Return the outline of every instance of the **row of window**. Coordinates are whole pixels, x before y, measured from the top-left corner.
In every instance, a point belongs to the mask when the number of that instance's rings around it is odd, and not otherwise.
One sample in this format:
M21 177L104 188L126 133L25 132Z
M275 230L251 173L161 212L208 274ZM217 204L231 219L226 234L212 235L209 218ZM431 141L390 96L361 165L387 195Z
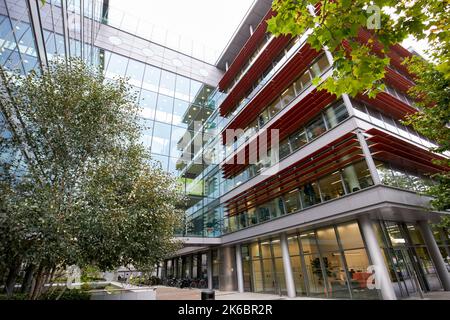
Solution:
M271 38L268 34L265 34L263 40L262 38L261 42L255 50L253 54L251 56L247 61L236 74L233 80L226 91L229 92L233 89L235 85L239 82L242 77L248 70L248 69L253 63L254 62L261 51L265 46Z
M249 88L244 96L238 104L233 108L229 114L228 119L229 120L233 117L245 106L274 75L284 64L287 60L304 43L301 38L295 37L289 43L285 49L277 56L256 81L253 82L251 87Z
M385 91L391 95L395 97L401 101L411 106L415 106L414 101L405 94L394 88L385 84Z
M288 239L288 248L296 292L298 296L317 296L335 298L377 299L378 295L376 290L367 289L366 280L371 274L368 269L370 264L357 222L347 223L290 235ZM241 246L243 263L244 287L246 291L274 293L286 293L286 284L279 237Z
M233 150L246 141L252 136L289 104L292 100L301 94L307 88L311 85L312 79L319 76L328 69L330 65L326 56L322 55L305 71L287 88L278 96L257 116L255 120L246 127L240 136L237 137L237 141L227 141L228 146L227 150L227 154L231 153Z
M258 224L285 214L293 213L307 208L311 206L343 196L350 193L355 192L373 185L373 182L365 161L361 161L334 172L321 178L316 181L309 182L300 187L290 191L255 208L251 208L241 213L233 215L234 208L229 208L229 216L224 219L224 233L236 231L253 225Z
M27 73L34 69L38 63L33 34L31 27L29 23L16 20L2 14L0 14L0 65L4 67L7 70L17 70L22 73Z
M212 88L206 88L205 91L201 91L203 85L202 83L186 77L131 59L125 57L117 54L106 51L104 55L105 74L108 78L121 77L129 77L129 82L131 85L162 94L171 97L193 103L195 102L201 105L207 105L208 96L212 93Z
M344 102L341 100L326 108L306 125L279 143L279 153L278 157L270 157L271 151L269 149L269 156L260 160L257 164L252 164L241 173L232 179L229 180L228 189L235 187L259 174L265 170L299 149L316 138L348 118L348 114Z
M360 101L352 100L352 104L355 110L355 114L360 118L367 120L378 126L400 135L410 140L423 145L429 148L435 147L436 146L433 142L426 138L418 134L417 132L410 128L401 124L400 121L393 118L392 117L373 108Z
M377 160L375 161L378 173L383 184L409 190L423 193L427 191L434 183L432 179L410 169L406 169L395 165L383 162Z

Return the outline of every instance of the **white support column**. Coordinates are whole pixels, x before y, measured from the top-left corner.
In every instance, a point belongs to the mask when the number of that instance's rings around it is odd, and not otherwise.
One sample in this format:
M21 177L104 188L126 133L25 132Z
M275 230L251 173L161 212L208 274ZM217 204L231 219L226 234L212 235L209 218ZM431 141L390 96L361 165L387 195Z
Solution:
M213 288L213 280L212 265L213 267L212 260L212 250L209 250L207 254L207 273L208 285L208 289L212 290Z
M381 291L382 296L384 300L397 300L396 295L390 279L389 273L384 261L383 255L379 245L377 239L375 232L370 219L365 215L359 218L360 225L362 234L363 234L366 244L368 253L371 259L372 264L375 268L375 279L378 284Z
M236 256L236 273L237 279L238 291L239 293L243 293L244 291L244 279L243 274L242 259L241 246L240 244L236 244L235 248Z
M355 115L353 108L353 106L350 98L347 93L346 95L345 92L343 95L342 93L342 98L346 106L347 111L350 117Z
M425 243L435 266L438 275L441 281L444 291L450 291L450 276L447 270L445 263L435 240L429 224L424 220L418 222L418 225Z
M363 134L360 130L357 130L356 134L366 161L366 163L371 174L373 181L375 185L381 184L381 181L373 159L370 150Z
M296 296L296 293L294 280L292 270L288 245L287 237L285 233L280 234L280 242L282 253L283 264L286 284L287 292L288 297L292 298Z

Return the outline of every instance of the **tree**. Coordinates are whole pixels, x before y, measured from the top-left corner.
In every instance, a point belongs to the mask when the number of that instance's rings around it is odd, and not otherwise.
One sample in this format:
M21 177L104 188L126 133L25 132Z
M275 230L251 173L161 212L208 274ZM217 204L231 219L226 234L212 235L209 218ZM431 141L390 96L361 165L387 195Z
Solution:
M416 104L421 108L420 112L408 116L405 123L412 126L419 133L431 139L437 143L438 147L430 149L434 152L442 154L450 151L450 129L449 125L450 113L450 77L446 78L444 73L440 71L433 65L421 59L414 57L409 65L410 70L415 74L420 75L416 79L416 85L409 91L416 99ZM429 192L434 198L431 203L435 209L442 210L450 210L450 171L443 171L432 176L439 183L431 187ZM445 160L434 160L438 164L450 168L450 159ZM447 217L443 218L444 225L450 226L450 219Z
M444 73L446 78L450 78L450 45L449 18L450 5L449 1L429 0L401 1L395 0L338 0L334 1L324 0L298 1L294 0L274 0L272 8L277 14L268 21L268 31L276 35L302 35L308 30L312 30L307 40L314 49L319 50L325 47L332 51L334 62L334 71L333 76L327 79L321 87L340 96L343 92L353 96L363 92L373 97L382 87L381 81L384 77L386 67L391 61L386 54L393 45L401 42L409 36L414 36L417 40L427 39L430 46L430 52L435 59L439 70ZM358 34L362 28L369 29L372 37L365 43L358 40ZM380 55L372 54L374 42L381 45ZM309 8L316 8L314 16Z
M183 213L178 207L183 198L174 178L165 172L153 161L139 140L142 128L138 116L139 108L134 102L135 98L124 78L108 82L101 72L76 59L52 62L48 68L39 73L33 72L25 77L0 70L4 86L0 103L3 127L0 142L0 173L0 265L6 290L11 295L20 270L26 267L31 278L32 288L26 288L32 298L39 298L44 284L56 270L70 264L99 266L103 270L129 264L148 270L179 245L173 241L173 230L180 224Z
M425 136L439 143L441 147L430 151L441 153L449 150L449 131L448 122L450 118L449 100L450 54L450 2L439 0L415 0L411 1L399 0L338 0L334 1L322 0L299 1L295 0L274 0L272 8L277 14L268 21L268 30L275 35L301 35L308 30L312 30L307 40L315 50L328 49L333 53L333 74L320 84L319 89L324 89L339 96L346 93L352 96L359 94L366 94L372 98L385 87L382 82L386 68L390 62L388 51L396 44L411 36L418 40L426 39L429 45L428 54L431 61L427 62L421 59L407 59L403 62L413 76L417 85L411 91L421 109L415 114L407 116L406 123ZM436 198L431 202L437 210L448 209L450 201L449 174L447 170L433 177L440 183L428 192ZM358 34L361 29L368 29L370 36L367 42L358 41ZM380 45L380 50L374 50L374 44ZM320 79L314 79L314 84L319 84ZM447 160L443 165L450 167Z

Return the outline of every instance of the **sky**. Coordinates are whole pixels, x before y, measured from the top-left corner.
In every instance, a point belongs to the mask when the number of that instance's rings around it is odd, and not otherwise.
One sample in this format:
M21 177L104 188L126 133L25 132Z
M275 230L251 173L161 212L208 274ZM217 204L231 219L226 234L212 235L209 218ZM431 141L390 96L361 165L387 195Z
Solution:
M228 42L244 17L254 0L110 0L110 6L128 12L140 19L163 28L174 34L190 39L197 45L202 45L211 51L215 51L217 58L226 46Z
M219 56L225 48L230 39L251 6L255 0L110 0L110 6L125 12L127 16L132 16L142 21L156 26L160 29L165 29L170 35L188 39L198 48L204 48L205 52L199 53L197 49L191 52L187 52L181 49L180 51L190 54L198 58L214 64ZM410 37L401 44L406 48L412 47L418 52L424 56L423 52L428 46L425 40L418 42ZM161 43L162 41L155 38L151 40L170 47L176 49L171 43Z

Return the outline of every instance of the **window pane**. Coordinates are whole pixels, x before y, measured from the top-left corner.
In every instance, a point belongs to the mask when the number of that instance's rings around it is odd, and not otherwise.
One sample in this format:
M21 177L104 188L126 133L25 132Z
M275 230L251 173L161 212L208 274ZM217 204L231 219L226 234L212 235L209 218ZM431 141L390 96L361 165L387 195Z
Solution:
M259 126L260 128L266 124L269 120L268 110L266 108L259 116L258 120Z
M282 108L286 107L288 103L292 101L295 96L295 94L293 86L291 86L285 90L281 95L281 108Z
M287 213L292 213L297 211L300 210L299 196L299 192L298 189L295 189L284 195L285 204Z
M107 70L106 71L106 77L111 78L118 77L122 77L125 75L126 67L127 69L128 58L112 53L109 61Z
M185 134L189 136L189 132L184 128L174 126L172 127L171 140L171 147L170 156L175 157L179 156L181 152L180 151L178 147L178 142L183 138Z
M282 109L281 102L279 97L277 97L276 100L275 100L269 105L268 109L268 113L270 117L271 118L272 118Z
M142 86L143 88L157 92L159 88L160 77L161 73L161 69L148 65L146 65L143 82Z
M187 125L188 121L184 119L184 116L190 104L186 101L175 99L173 113L172 124L183 127L187 127Z
M330 228L326 228L317 230L317 238L321 252L338 251L339 249L336 236L335 231L333 227L328 227Z
M142 117L150 119L154 119L155 111L156 110L157 94L154 92L149 91L142 89L140 97L140 105L142 108L141 113L140 113Z
M199 82L194 80L191 80L190 91L190 101L194 101L195 99L200 93L202 87L202 83Z
M339 225L337 228L339 235L341 244L344 250L347 249L351 249L364 247L364 245L359 228L358 224L355 222L351 222L353 223L342 224L344 225Z
M296 150L300 148L302 146L307 143L306 134L304 130L302 130L295 133L289 138L291 144L292 150Z
M170 138L171 126L167 124L156 122L155 121L154 129L152 147L152 153L156 153L161 154L168 155L169 153Z
M373 185L373 182L371 177L370 172L366 165L365 161L362 161L344 168L342 171L346 188L348 192L355 192Z
M176 78L176 88L175 97L182 100L189 101L190 93L190 79L179 75L177 75Z
M290 236L289 238L288 236L288 241L289 253L292 257L294 255L298 255L300 254L298 242L298 236Z
M129 83L135 86L141 87L142 80L144 72L145 65L143 63L133 60L130 59L127 70L126 75L126 76L130 78Z
M302 91L308 87L311 82L311 77L309 71L307 70L296 82L296 86L297 90Z
M282 257L281 247L280 244L280 240L278 239L273 239L271 242L273 253L273 257Z
M319 180L320 190L322 194L322 198L325 202L326 201L340 197L344 195L345 194L342 183L340 173L339 171L334 172L334 173Z
M167 71L162 70L161 77L159 92L166 95L170 96L174 96L175 90L175 74Z
M341 101L341 102L330 107L325 111L325 113L327 124L329 128L332 128L347 118L348 118L348 115L346 107L344 102Z
M317 253L318 251L316 243L316 237L314 232L309 232L307 233L302 233L300 236L301 244L303 251L304 254Z
M326 129L325 125L321 116L319 116L319 117L310 123L306 128L307 136L308 136L308 140L311 140L319 136L326 131Z
M291 151L290 150L289 140L287 138L280 143L279 150L279 156L281 160L283 158L290 154Z
M171 122L173 106L173 98L167 96L161 95L159 95L158 98L156 113L156 117L155 118L156 120L164 122L169 123Z
M310 206L321 202L319 191L316 183L314 181L313 183L309 183L305 184L301 190L301 199L303 208L308 207Z
M152 160L156 160L155 161L160 163L162 170L167 171L168 167L168 157L166 156L154 154L151 155Z
M317 62L317 64L322 73L329 68L330 65L328 60L325 54L321 56L321 57Z

